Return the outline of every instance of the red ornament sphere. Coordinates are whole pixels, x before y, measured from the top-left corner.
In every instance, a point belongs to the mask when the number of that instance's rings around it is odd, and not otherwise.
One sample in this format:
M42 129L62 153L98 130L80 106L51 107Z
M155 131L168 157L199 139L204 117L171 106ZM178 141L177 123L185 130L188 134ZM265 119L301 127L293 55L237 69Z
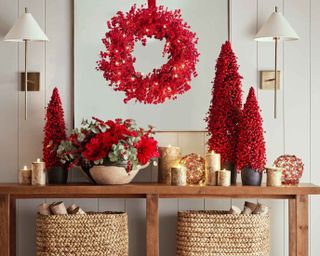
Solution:
M186 169L187 180L187 184L192 185L200 185L206 182L205 161L205 159L201 156L197 154L193 153L187 155L180 159L179 164L185 167Z
M294 185L299 184L299 181L302 176L304 168L304 166L302 160L294 155L283 155L279 157L273 162L276 167L283 168L282 175L282 184L289 185Z
M121 91L125 92L125 103L131 100L148 104L157 104L162 103L169 99L176 99L178 95L190 90L190 84L192 77L197 76L196 67L198 60L199 54L196 48L197 41L196 34L190 31L190 27L183 21L180 10L168 11L168 9L162 6L158 7L154 6L147 8L142 6L137 9L135 4L126 14L120 11L106 23L109 29L102 41L107 50L100 52L100 58L97 62L97 70L102 71L105 79L110 82L109 85L116 91ZM168 54L168 62L160 67L145 75L135 70L134 64L136 60L132 53L136 42L141 41L145 47L147 38L153 38L166 41L163 51L163 56Z

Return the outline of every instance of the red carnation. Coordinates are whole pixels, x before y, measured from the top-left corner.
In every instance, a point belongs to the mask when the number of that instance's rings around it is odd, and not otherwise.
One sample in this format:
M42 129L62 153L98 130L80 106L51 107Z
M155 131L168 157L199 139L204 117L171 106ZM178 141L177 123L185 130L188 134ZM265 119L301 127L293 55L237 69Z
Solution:
M213 150L221 154L221 160L224 165L226 160L231 163L235 163L237 141L238 139L238 124L241 116L242 98L241 80L242 78L238 72L237 58L232 50L230 42L226 41L221 47L221 51L216 64L216 70L214 82L214 86L212 90L212 99L206 119L208 132L210 136L208 143L209 151Z
M47 107L46 118L45 116L46 123L44 129L43 155L44 161L47 169L48 168L61 166L61 162L57 156L56 149L59 145L61 141L66 139L66 131L64 117L64 113L58 89L55 87L53 91L51 99Z
M238 171L245 167L248 167L255 170L259 171L263 171L266 163L266 153L264 137L264 133L262 125L262 120L260 115L260 111L253 87L251 87L244 107L242 116L239 127L240 129L238 141L237 152L237 158L236 162Z
M122 140L129 136L137 136L136 132L134 131L130 131L127 126L130 126L130 123L122 123L122 119L119 119L115 121L109 120L105 123L109 126L108 132L110 133L110 136L112 136L118 139L118 140Z
M83 151L83 156L90 161L95 161L103 159L108 156L109 152L112 147L113 144L117 144L118 143L118 139L114 137L110 136L110 132L104 132L106 133L102 133L98 134L89 141L85 146L84 153Z
M157 149L157 141L155 140L151 137L146 136L142 136L140 140L135 146L137 149L137 157L139 161L140 164L144 165L152 158L159 157L159 153Z

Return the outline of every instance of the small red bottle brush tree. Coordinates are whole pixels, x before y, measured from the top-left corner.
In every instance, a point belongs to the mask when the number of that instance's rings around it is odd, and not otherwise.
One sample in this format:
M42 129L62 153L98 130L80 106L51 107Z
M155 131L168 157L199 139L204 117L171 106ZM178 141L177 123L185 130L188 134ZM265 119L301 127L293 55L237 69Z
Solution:
M46 111L46 115L45 119L46 121L44 129L43 155L44 160L47 169L62 166L62 164L57 156L56 150L59 145L61 141L66 139L66 130L64 118L64 113L58 89L55 87L52 94L51 99L47 107Z
M237 58L232 49L230 42L226 41L221 47L221 51L216 64L216 70L213 89L212 90L212 99L209 110L206 117L207 127L210 138L208 141L208 147L209 151L215 150L214 151L221 154L221 160L223 167L230 169L234 169L238 136L238 125L241 115L242 101L241 76L238 72Z
M236 160L237 170L240 170L244 168L249 168L259 172L263 172L266 162L266 153L264 137L264 131L262 125L262 119L260 114L260 110L255 94L253 87L251 87L245 104L243 110L242 115L239 126L240 129L239 134L237 149L237 158Z

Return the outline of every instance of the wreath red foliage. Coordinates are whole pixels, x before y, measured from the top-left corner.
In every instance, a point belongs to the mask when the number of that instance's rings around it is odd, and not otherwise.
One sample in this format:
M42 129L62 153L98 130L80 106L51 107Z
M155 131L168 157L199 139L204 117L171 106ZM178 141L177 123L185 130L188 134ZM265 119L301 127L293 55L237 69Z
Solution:
M198 60L199 54L196 48L197 41L196 34L190 31L190 27L183 21L180 10L169 11L163 6L157 7L151 4L149 8L142 6L137 9L135 4L126 14L120 11L106 23L109 29L102 41L106 48L106 51L100 51L100 60L97 61L97 70L102 71L104 78L110 82L110 86L116 91L121 91L125 92L125 103L133 99L138 102L149 104L157 104L162 103L169 99L176 99L178 95L190 90L190 82L193 76L197 76L196 67ZM168 62L158 69L154 69L151 73L145 75L135 70L134 64L136 60L133 54L134 46L137 41L141 41L145 47L148 38L154 38L160 40L166 39L166 43L163 50L163 56L168 55Z
M226 41L221 47L221 51L216 64L216 70L213 89L212 90L212 99L206 119L208 132L210 136L208 143L208 150L213 150L221 154L221 159L223 165L226 160L235 163L237 141L238 135L238 123L241 115L242 99L241 79L243 79L238 72L237 58L232 50L230 42Z
M44 129L43 155L44 162L47 168L56 167L62 165L59 158L57 156L56 150L59 145L61 141L66 139L66 130L64 118L64 113L58 89L54 88L51 99L48 105L45 119L46 121Z
M262 125L262 119L260 115L260 111L253 87L251 87L245 104L240 122L240 129L238 141L237 152L237 158L236 162L238 171L245 167L248 167L261 172L263 171L266 163L266 153L264 137L264 131Z

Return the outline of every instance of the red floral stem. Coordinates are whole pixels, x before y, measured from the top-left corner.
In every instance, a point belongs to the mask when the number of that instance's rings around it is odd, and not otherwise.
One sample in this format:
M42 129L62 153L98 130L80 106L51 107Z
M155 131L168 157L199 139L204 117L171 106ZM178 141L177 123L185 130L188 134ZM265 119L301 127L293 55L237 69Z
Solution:
M156 7L156 0L148 0L148 8L152 8Z

